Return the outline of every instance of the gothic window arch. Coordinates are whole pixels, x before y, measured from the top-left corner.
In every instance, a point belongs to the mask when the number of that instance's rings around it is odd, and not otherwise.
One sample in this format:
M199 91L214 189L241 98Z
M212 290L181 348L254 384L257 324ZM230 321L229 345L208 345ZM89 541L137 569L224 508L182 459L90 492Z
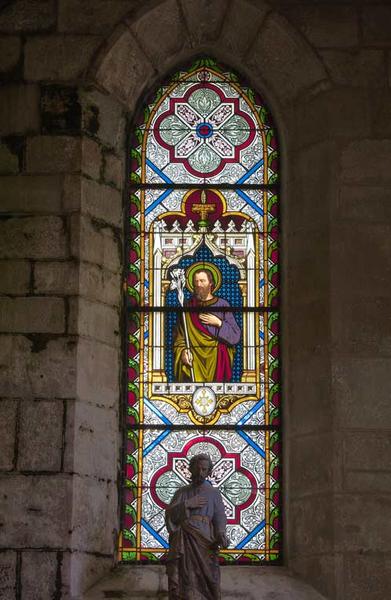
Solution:
M130 153L130 188L127 236L127 376L126 427L122 527L119 547L120 561L144 562L163 560L169 546L163 511L177 487L187 483L189 458L198 451L209 452L215 465L211 478L223 495L228 521L229 548L221 553L221 562L277 562L280 558L280 416L278 222L278 166L276 133L263 99L232 72L208 58L197 59L190 67L175 73L145 104L133 124Z

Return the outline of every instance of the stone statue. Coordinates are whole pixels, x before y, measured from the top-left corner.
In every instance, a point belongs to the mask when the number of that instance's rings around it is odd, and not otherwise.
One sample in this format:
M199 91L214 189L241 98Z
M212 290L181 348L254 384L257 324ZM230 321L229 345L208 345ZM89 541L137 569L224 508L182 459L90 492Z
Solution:
M208 454L198 454L190 459L191 484L178 489L166 511L166 523L169 534L170 549L168 554L167 567L169 594L169 600L218 600L220 596L220 575L218 559L218 548L227 546L226 529L226 517L221 495L218 489L214 488L206 479L212 470L212 463Z

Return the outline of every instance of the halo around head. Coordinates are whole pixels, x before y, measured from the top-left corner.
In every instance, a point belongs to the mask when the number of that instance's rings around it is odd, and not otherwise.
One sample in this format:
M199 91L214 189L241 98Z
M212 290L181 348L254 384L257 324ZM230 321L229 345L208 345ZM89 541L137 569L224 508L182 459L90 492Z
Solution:
M215 292L221 287L222 279L222 275L220 270L217 266L212 263L200 261L195 263L194 263L187 268L185 273L186 281L186 287L192 292L194 292L193 279L195 273L199 271L203 271L207 270L211 272L214 282L214 287L213 292Z

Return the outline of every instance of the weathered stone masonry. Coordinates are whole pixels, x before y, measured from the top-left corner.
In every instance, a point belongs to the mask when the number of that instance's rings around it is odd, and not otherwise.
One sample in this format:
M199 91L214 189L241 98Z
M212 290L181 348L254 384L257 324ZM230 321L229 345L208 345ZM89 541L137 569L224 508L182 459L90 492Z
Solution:
M118 487L120 463L121 339L123 235L127 130L138 101L170 71L200 53L209 53L240 72L266 96L279 128L283 155L283 214L285 438L285 552L287 568L332 600L384 599L391 577L390 484L391 430L390 396L391 338L391 226L391 94L390 89L391 3L384 1L207 0L13 0L0 3L0 600L58 600L81 598L84 591L109 572L114 563L118 525Z

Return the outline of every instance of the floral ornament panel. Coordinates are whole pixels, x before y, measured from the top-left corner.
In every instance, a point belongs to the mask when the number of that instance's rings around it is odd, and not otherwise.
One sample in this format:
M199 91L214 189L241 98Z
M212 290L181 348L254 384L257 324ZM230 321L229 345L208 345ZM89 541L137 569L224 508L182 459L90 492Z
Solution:
M168 84L159 89L143 113L143 117L136 127L132 155L132 182L177 184L186 183L226 183L242 185L249 181L263 185L277 182L277 143L271 119L262 99L249 87L241 86L232 74L224 71L211 61L207 64L200 60L190 72L175 75Z
M169 151L169 159L171 163L181 162L192 175L200 177L212 177L220 173L227 163L240 163L241 152L250 146L255 137L257 124L251 116L240 109L240 101L238 97L227 97L223 91L215 84L205 82L193 85L182 98L170 98L168 109L157 117L153 124L153 133L157 142Z
M149 429L142 434L136 442L130 444L126 470L126 486L127 512L123 542L124 550L141 554L141 550L164 555L168 549L168 535L164 518L164 511L177 489L190 482L189 459L197 453L207 453L211 456L214 466L209 480L221 493L227 517L228 548L221 553L223 560L228 561L233 555L244 558L249 553L253 553L257 560L274 559L278 554L278 544L276 534L279 529L279 457L280 451L278 435L265 431L250 432L239 430L235 432L212 430L202 432L198 430L181 430L177 431ZM142 455L141 472L139 454L140 449Z

